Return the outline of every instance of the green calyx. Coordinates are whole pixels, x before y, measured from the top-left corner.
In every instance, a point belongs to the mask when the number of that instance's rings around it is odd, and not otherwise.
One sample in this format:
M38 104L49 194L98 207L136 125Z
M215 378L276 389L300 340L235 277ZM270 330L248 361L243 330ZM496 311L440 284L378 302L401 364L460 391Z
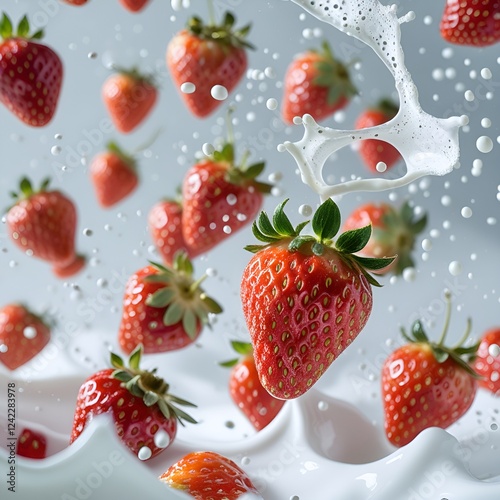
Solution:
M239 357L218 363L220 367L229 368L235 366L239 362L242 357L250 356L253 355L253 347L251 343L233 340L231 343L233 350L241 356Z
M466 330L463 336L454 346L450 347L445 346L444 344L449 328L451 313L451 295L448 291L444 293L447 307L444 326L440 337L437 342L430 341L426 333L420 320L415 321L412 327L411 334L407 334L405 329L401 327L401 332L406 341L413 343L419 343L428 345L431 349L435 358L440 364L450 358L469 374L475 378L482 378L473 369L469 364L475 358L480 342L478 342L468 347L463 346L470 333L472 324L468 317Z
M146 299L146 305L157 308L165 308L163 322L165 326L169 326L181 323L185 332L192 340L196 339L198 323L204 325L209 324L209 314L218 314L222 312L222 307L204 292L200 285L207 278L206 274L196 281L192 278L194 270L191 262L185 252L181 251L176 254L171 268L153 262L149 263L157 269L158 273L144 277L145 282L158 283L164 285Z
M143 349L143 345L138 345L131 354L128 361L128 366L126 366L122 358L116 354L111 353L111 366L116 369L112 372L112 377L121 381L123 386L132 394L137 397L142 399L147 408L157 405L160 410L166 419L175 418L184 426L184 421L192 423L198 422L176 405L183 406L196 407L196 405L169 393L169 385L161 378L156 375L156 369L149 371L139 369Z
M385 99L381 99L373 109L379 111L385 115L388 119L392 119L397 114L399 110L399 106L396 105L392 100L388 98L383 98Z
M9 196L13 199L13 204L8 207L5 211L7 212L20 201L29 199L34 195L46 191L50 183L51 179L48 177L42 180L39 188L37 189L34 188L31 182L27 177L23 177L20 181L19 186L19 192L11 191Z
M301 232L310 221L305 221L294 227L285 213L284 208L289 199L285 199L275 210L271 221L266 212L262 211L252 227L253 235L265 245L249 245L244 249L255 253L271 245L280 243L288 240L288 249L292 252L299 251L306 246L315 255L320 256L324 254L326 249L334 249L346 262L360 269L363 274L372 285L381 286L367 270L379 270L389 265L396 257L384 258L367 258L352 254L361 251L369 240L371 233L371 225L361 228L344 232L334 240L340 228L341 222L341 216L339 208L333 200L328 199L320 205L313 216L311 223L314 235L301 235Z
M114 141L111 141L106 144L107 151L115 155L122 161L130 168L135 171L137 170L137 164L136 160L134 156L126 152Z
M42 38L44 34L43 29L41 29L30 35L30 27L28 19L26 15L22 17L17 26L15 30L11 20L5 12L3 12L2 17L0 21L0 37L4 40L12 38L21 38L29 40L38 40Z
M150 74L143 73L136 67L129 68L125 68L118 66L113 65L112 69L122 75L129 77L135 81L140 83L143 82L152 86L157 87L154 76Z

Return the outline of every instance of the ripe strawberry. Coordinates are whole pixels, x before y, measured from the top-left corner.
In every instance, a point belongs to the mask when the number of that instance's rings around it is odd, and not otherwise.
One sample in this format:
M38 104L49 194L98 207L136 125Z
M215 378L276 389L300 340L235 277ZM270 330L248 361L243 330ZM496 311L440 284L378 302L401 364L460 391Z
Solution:
M157 100L158 91L151 78L141 74L136 68L129 70L120 69L119 72L109 77L104 83L102 89L103 100L109 114L117 130L123 133L129 133L138 127L146 118L151 112Z
M399 348L388 357L382 368L382 392L384 409L385 429L387 437L392 444L399 447L408 444L423 430L432 427L447 428L465 414L472 404L477 390L476 375L468 363L468 359L474 356L478 346L462 347L462 343L468 337L470 330L470 321L464 339L453 347L449 348L444 345L451 309L450 297L447 293L447 315L444 330L438 342L430 342L419 320L413 324L411 337L402 328L402 334L409 343Z
M256 430L259 431L268 425L277 415L285 403L285 401L275 398L268 393L262 386L259 379L253 355L253 349L251 344L232 340L231 345L236 352L242 355L242 359L235 359L221 363L221 366L228 367L232 367L229 384L230 396L234 402L248 418Z
M240 290L243 311L253 344L255 362L261 383L270 394L281 399L294 399L310 389L342 351L353 341L366 324L372 308L372 292L370 284L379 285L366 269L377 269L387 266L393 259L370 259L351 254L361 250L368 241L371 231L370 226L344 233L333 242L340 226L340 213L336 204L329 198L317 210L312 219L312 228L316 236L299 235L308 220L294 228L283 210L286 201L279 205L275 211L272 224L264 211L253 225L254 236L265 244L245 247L256 254L244 269Z
M477 355L474 361L474 369L482 377L479 381L479 385L487 389L496 395L500 395L500 328L494 328L486 332L482 338L478 348Z
M384 162L388 170L401 158L399 151L393 146L386 142L374 139L368 139L360 142L359 147L359 153L368 169L375 173L379 173L376 167L379 162ZM398 107L391 101L384 99L375 107L369 108L363 111L358 117L355 123L355 129L360 129L373 127L387 122L393 118L398 113Z
M52 264L54 274L61 278L72 276L81 270L85 263L85 259L75 253L74 243L77 219L76 209L72 201L59 191L47 191L49 179L44 180L39 190L34 191L30 182L27 178L23 178L20 183L21 194L11 193L16 202L8 211L6 218L8 232L12 240L21 250Z
M0 24L0 101L15 115L26 124L35 127L41 127L49 123L53 117L57 106L63 78L63 65L58 55L50 48L35 41L43 38L43 30L38 31L29 36L30 27L26 15L21 20L14 34L11 20L4 12Z
M367 203L356 208L346 219L343 226L344 231L355 229L372 224L372 233L368 242L361 252L364 256L378 258L388 256L397 255L395 262L386 268L378 270L376 274L384 274L390 271L397 275L401 275L405 268L415 266L411 256L417 235L425 229L427 222L427 214L422 215L419 219L415 219L413 210L407 202L399 209L387 203L380 202L378 203Z
M215 452L200 451L187 454L161 475L159 479L173 488L178 489L188 494L196 500L236 500L246 493L260 495L247 474L233 461Z
M263 194L270 192L271 186L256 180L257 176L261 174L265 167L265 163L259 163L248 166L235 166L234 148L233 143L227 142L220 151L215 151L211 158L201 161L189 169L184 178L182 189L182 195L184 202L182 218L182 226L184 238L191 252L198 254L206 252L231 235L248 224L256 216L262 205L263 199Z
M50 339L50 328L42 319L31 312L25 306L18 304L9 304L0 309L0 360L9 370L14 370L26 363L39 353L48 343Z
M500 39L500 0L483 0L479 2L476 0L447 0L440 24L440 28L441 36L447 41L454 44L481 47L497 43Z
M229 93L235 88L247 70L247 56L244 48L253 48L245 39L250 29L250 24L238 30L234 30L235 17L230 13L226 12L222 25L211 23L206 26L200 18L194 17L189 20L187 28L176 34L168 45L166 58L168 67L176 87L180 89L184 83L191 83L196 87L193 93L181 92L181 96L190 111L199 118L205 117L219 107L222 101L212 97L212 88L216 85L220 85L226 88Z
M131 355L128 368L118 355L111 353L111 363L113 368L101 370L88 378L81 387L78 393L70 443L74 442L80 435L88 423L97 415L111 412L117 434L123 443L143 461L158 455L172 443L176 435L178 421L183 425L183 420L193 423L197 422L176 405L196 407L194 405L169 393L169 385L162 379L156 375L156 369L149 371L140 369L140 360L143 346L138 346Z
M46 457L46 438L42 433L36 432L26 428L22 430L20 435L17 440L16 454L27 458L36 459L42 459Z
M131 12L138 12L145 8L145 7L149 2L149 0L120 0L120 4L124 7Z
M111 207L121 201L134 191L138 184L138 177L136 171L136 162L132 155L125 153L114 141L107 144L107 151L98 154L92 161L90 168L90 174L97 198L101 206L106 208Z
M284 82L284 93L282 107L282 116L284 121L291 124L296 116L301 117L305 114L309 114L318 121L329 116L346 106L357 91L352 83L346 66L335 58L328 43L324 42L321 50L310 50L297 56L288 67Z
M154 263L141 269L131 276L126 285L123 306L122 320L119 329L119 341L123 350L129 353L142 343L145 353L155 353L180 349L194 342L207 322L209 313L217 314L223 311L221 307L203 291L200 286L206 275L194 282L192 264L183 252L176 254L172 268L167 267Z

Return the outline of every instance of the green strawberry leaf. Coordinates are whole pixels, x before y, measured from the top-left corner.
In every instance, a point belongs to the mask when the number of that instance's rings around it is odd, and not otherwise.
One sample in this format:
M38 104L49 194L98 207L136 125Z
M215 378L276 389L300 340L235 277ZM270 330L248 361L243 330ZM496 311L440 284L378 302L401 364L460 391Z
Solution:
M246 245L243 249L252 253L257 253L262 250L268 247L268 245Z
M243 355L243 356L252 354L253 350L253 348L252 343L233 340L231 343L232 348L239 354Z
M128 372L121 370L115 370L111 375L111 377L116 379L126 384L133 378Z
M41 29L37 31L31 36L32 41L33 40L39 40L43 38L44 36L44 31L45 30Z
M169 287L165 287L158 290L152 294L147 297L146 302L147 305L156 308L162 308L167 306L176 298L177 294L175 289Z
M163 317L163 322L165 326L169 326L177 324L183 317L184 309L179 302L172 302L167 308Z
M265 167L265 162L260 162L250 165L244 172L245 178L251 179L255 179L257 177L264 171Z
M235 358L227 361L219 362L218 365L224 368L231 368L235 366L239 361L239 358Z
M13 32L13 27L12 23L10 19L4 11L2 18L0 22L0 36L5 40L12 37Z
M223 312L223 308L215 300L203 293L200 297L204 305L210 313L217 314L219 314Z
M429 341L428 337L424 330L423 326L420 320L417 320L413 323L412 328L412 333L414 341L417 342L428 343Z
M159 399L159 395L151 391L146 391L143 397L143 401L146 406L149 407L153 406L154 404L158 403Z
M336 203L330 198L329 198L319 206L312 219L312 228L314 232L318 237L321 243L333 239L340 229L341 219L340 211Z
M142 352L143 348L141 344L139 344L134 350L131 354L129 358L129 366L132 370L136 370L139 369Z
M288 249L292 252L296 251L305 244L308 243L315 243L316 241L314 237L305 235L303 236L298 236L291 241L288 247Z
M365 227L344 232L344 233L340 235L335 244L336 248L341 252L345 253L350 254L358 252L364 248L368 242L370 238L372 230L371 225L364 226Z
M434 356L438 363L442 363L446 361L450 356L450 354L445 350L431 344L431 348Z
M279 240L282 233L275 229L268 216L266 212L262 211L259 215L257 225L258 223L258 229L261 234L266 238L273 240ZM263 241L265 240L260 240Z
M273 215L273 221L274 227L279 235L286 236L295 236L296 233L289 219L285 213L284 208L287 203L290 199L285 199L282 203L278 205Z
M191 340L195 339L197 332L197 317L195 313L191 310L187 309L184 313L182 320L183 329Z
M30 29L30 27L28 19L26 15L24 16L23 16L18 25L17 30L17 36L21 37L22 38L26 38L29 33Z
M373 271L382 269L386 267L394 261L395 257L383 258L371 258L363 257L356 255L349 256L365 268Z
M118 368L124 367L124 362L122 358L118 355L112 352L110 353L111 359L111 366Z

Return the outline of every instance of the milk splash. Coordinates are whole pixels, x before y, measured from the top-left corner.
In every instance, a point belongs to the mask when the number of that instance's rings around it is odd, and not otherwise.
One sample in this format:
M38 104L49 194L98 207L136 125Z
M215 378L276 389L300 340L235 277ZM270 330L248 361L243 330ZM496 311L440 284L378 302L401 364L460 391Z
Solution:
M427 175L445 175L458 166L460 153L458 134L460 128L469 122L466 116L439 119L422 110L418 97L418 91L404 63L404 54L400 43L401 35L400 25L415 18L411 11L398 19L396 5L384 6L377 0L325 0L321 1L305 0L292 0L318 19L363 42L372 48L393 75L400 102L400 109L396 116L388 122L381 125L359 130L338 130L320 126L310 115L305 115L302 120L305 130L302 140L294 143L287 142L279 146L280 151L287 150L296 160L304 183L310 186L322 199L355 191L380 191L400 187ZM322 175L324 165L329 156L341 148L363 139L378 139L390 143L399 150L406 164L406 174L396 179L375 178L369 179L358 179L335 185L327 184Z

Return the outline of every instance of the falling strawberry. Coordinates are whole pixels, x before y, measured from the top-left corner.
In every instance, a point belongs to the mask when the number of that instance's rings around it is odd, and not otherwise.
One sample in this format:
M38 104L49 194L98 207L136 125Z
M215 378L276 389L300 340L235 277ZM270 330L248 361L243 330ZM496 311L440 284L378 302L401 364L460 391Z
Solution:
M425 229L428 215L424 214L418 218L415 218L414 212L408 202L404 203L400 209L384 202L374 203L370 202L360 206L353 211L344 222L343 229L348 230L360 228L372 224L372 233L368 242L361 252L364 256L377 258L396 255L395 261L387 268L378 270L376 274L384 274L390 271L397 275L401 274L405 268L415 266L411 256L417 236Z
M42 459L46 457L46 437L41 433L25 428L21 432L17 440L16 454L25 458L38 459Z
M275 209L272 223L263 211L253 226L254 235L265 245L252 245L245 248L255 254L244 270L240 288L243 311L253 344L255 362L261 383L270 394L281 399L292 399L300 396L312 387L343 350L349 346L366 324L372 308L372 290L370 284L378 286L377 281L366 271L385 267L392 262L393 258L375 259L365 258L353 254L360 251L369 240L371 232L370 226L343 233L333 242L340 227L340 213L336 204L329 198L315 212L312 221L313 236L299 234L309 221L305 221L294 228L284 212L286 200Z
M72 276L81 270L85 263L85 259L75 253L75 248L74 244L77 220L77 214L75 206L72 201L58 190L47 191L49 179L43 181L39 190L34 192L31 182L27 178L23 178L20 183L20 193L11 193L16 202L8 211L6 218L8 232L15 245L28 254L46 261L52 264L54 274L61 278Z
M479 2L476 0L447 0L440 24L440 28L441 36L447 41L454 44L478 47L488 46L497 43L500 39L500 0L483 0Z
M165 352L182 348L194 342L207 322L209 313L216 314L223 312L221 308L212 298L208 297L200 286L206 275L194 282L192 265L185 253L177 253L172 268L153 263L141 269L131 276L126 285L123 306L122 320L119 329L119 341L123 350L129 353L142 343L145 353Z
M90 175L98 201L102 207L108 208L113 206L124 199L134 191L138 184L138 177L136 171L136 162L133 156L126 153L114 142L110 142L107 146L107 150L97 155L92 161L90 167Z
M10 304L0 308L0 361L10 370L14 370L26 363L43 350L50 340L50 327L38 316L21 304Z
M262 386L260 382L255 364L252 345L248 343L236 341L232 341L231 344L234 350L243 357L221 363L221 366L232 368L230 376L229 389L231 398L234 402L247 417L258 432L269 424L277 415L285 403L285 401L275 398L268 393Z
M215 452L200 451L187 454L160 476L160 480L166 483L172 488L180 490L188 494L196 500L236 500L246 493L259 495L259 493L246 473L233 461Z
M385 429L387 437L392 444L399 447L408 444L422 431L430 427L447 428L465 414L472 404L477 390L477 376L467 362L476 354L478 344L468 347L461 346L470 333L470 321L464 337L456 346L449 348L444 345L451 312L450 294L446 293L447 313L444 329L438 342L430 342L419 319L413 324L411 336L402 329L403 336L409 343L399 348L388 357L382 368L382 393L384 409Z
M157 100L158 91L152 79L142 74L135 68L129 70L119 69L117 73L109 77L104 83L102 89L103 100L109 114L118 132L127 133L131 132L141 125L146 118L152 111Z
M495 328L487 331L483 336L480 342L477 354L474 360L474 370L482 377L479 381L479 385L496 395L500 395L500 328Z
M149 0L120 0L120 4L128 10L128 11L133 12L138 12L145 8L146 6L149 2Z
M327 117L346 106L357 91L352 83L346 66L335 58L328 43L324 42L321 50L310 50L297 56L287 69L284 82L284 93L282 105L282 114L284 121L291 124L296 116L301 117L305 114L310 114L317 122Z
M223 86L229 94L237 85L247 70L247 61L246 48L253 48L245 39L250 30L250 24L238 30L234 30L235 18L231 13L227 11L221 26L214 23L206 24L198 17L194 17L189 20L187 27L175 36L168 45L167 52L167 65L173 80L189 110L196 116L202 118L212 113L223 102L212 96L212 88L217 85ZM183 84L191 84L192 88L189 93L182 88Z
M43 37L42 29L31 35L29 22L26 16L21 19L15 33L11 20L4 12L0 24L0 101L25 124L35 127L42 127L49 123L53 117L57 106L63 79L63 66L59 57L53 50L37 41Z
M113 368L102 370L94 374L85 381L78 392L70 443L77 439L90 421L97 415L111 413L116 431L122 442L143 461L158 455L172 443L176 435L178 422L182 424L184 420L191 423L197 422L177 406L196 406L169 393L169 385L156 374L156 370L147 371L140 368L140 360L143 346L139 346L130 355L128 368L120 357L111 353L111 364Z
M377 173L377 164L384 163L388 170L401 158L399 151L393 146L386 142L374 139L367 139L360 142L359 147L359 154L370 171ZM355 123L355 129L361 129L373 127L387 122L393 118L397 113L399 108L390 100L384 99L378 103L376 107L369 108L363 111L358 117Z

